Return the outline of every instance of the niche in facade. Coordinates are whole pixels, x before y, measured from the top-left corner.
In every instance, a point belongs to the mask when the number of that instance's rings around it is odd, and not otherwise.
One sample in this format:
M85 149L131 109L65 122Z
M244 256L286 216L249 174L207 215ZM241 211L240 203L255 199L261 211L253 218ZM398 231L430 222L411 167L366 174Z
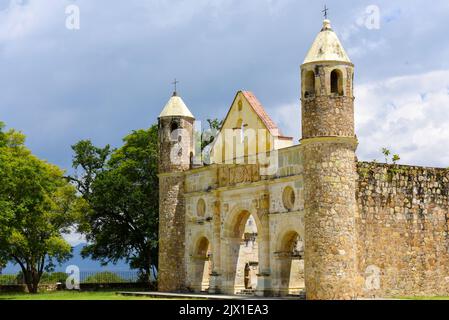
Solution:
M342 96L343 94L343 75L341 71L337 69L336 69L331 72L331 92L332 94Z
M289 186L284 189L282 197L284 207L289 211L293 210L295 203L296 198L295 193L292 187Z
M204 200L203 199L199 199L197 203L197 213L198 217L203 217L205 216L206 208L206 204Z
M315 73L312 71L307 71L304 78L304 87L305 85L304 92L304 98L308 98L316 96L315 95Z

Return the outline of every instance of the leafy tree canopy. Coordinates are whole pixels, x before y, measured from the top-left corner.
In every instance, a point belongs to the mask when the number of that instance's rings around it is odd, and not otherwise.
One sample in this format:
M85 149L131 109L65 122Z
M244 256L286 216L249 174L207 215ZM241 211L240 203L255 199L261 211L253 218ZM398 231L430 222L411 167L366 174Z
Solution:
M81 251L84 257L88 256L105 264L117 262L121 259L125 259L132 268L140 270L144 280L149 280L152 268L157 262L158 220L158 189L157 166L158 161L157 126L153 126L149 129L135 131L124 138L124 145L120 148L111 152L109 157L104 157L109 147L103 148L97 148L89 142L83 141L72 147L75 153L74 159L81 159L81 161L72 163L75 167L83 171L83 177L89 177L88 172L96 172L91 180L82 179L77 183L79 189L88 200L89 208L82 211L80 215L79 231L85 234L89 244ZM86 158L79 157L80 143L86 146L88 150L80 149L93 156ZM97 165L103 161L103 166ZM80 189L80 184L85 186ZM89 193L86 197L87 189Z
M27 285L30 292L37 292L38 285L44 271L51 271L57 263L62 263L71 256L71 247L63 238L61 234L68 231L73 222L72 208L76 200L75 189L64 179L62 171L57 167L37 158L24 146L25 136L19 132L12 130L6 132L0 131L0 260L13 262L20 265Z

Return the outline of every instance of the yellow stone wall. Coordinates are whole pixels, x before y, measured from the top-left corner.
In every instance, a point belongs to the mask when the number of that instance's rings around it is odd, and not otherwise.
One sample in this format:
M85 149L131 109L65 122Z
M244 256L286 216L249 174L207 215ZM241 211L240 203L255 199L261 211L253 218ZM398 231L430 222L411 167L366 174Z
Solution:
M220 292L232 294L243 290L244 265L249 261L258 260L259 265L251 270L253 283L255 274L259 274L257 278L257 294L262 295L286 295L290 293L300 293L304 288L303 261L295 258L290 262L289 258L278 253L284 246L285 236L293 233L303 238L304 230L302 167L300 153L300 146L280 150L276 152L277 171L271 175L262 175L256 179L251 175L228 179L229 185L220 184L218 178L220 169L228 169L231 176L240 174L239 166L214 165L186 172L186 194L185 198L186 210L186 253L187 287L198 292L208 287L212 293L217 287ZM210 260L212 270L209 285L205 286L198 276L207 265L202 260L202 267L198 264L197 247L198 240L205 237L210 241L213 254ZM258 235L254 247L248 249L242 241L242 234L235 231L245 223L250 215L254 218ZM281 198L286 187L294 189L295 200L292 209L286 209ZM205 215L198 215L198 203L202 199L206 204ZM290 268L296 272L285 272ZM289 281L292 287L289 291ZM291 279L285 279L288 275Z

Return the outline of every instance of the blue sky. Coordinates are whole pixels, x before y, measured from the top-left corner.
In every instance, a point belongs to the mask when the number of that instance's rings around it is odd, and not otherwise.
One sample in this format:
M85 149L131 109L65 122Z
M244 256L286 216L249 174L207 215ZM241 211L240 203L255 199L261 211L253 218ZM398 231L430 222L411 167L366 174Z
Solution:
M89 138L99 145L119 145L122 137L134 129L145 128L156 122L159 113L171 94L173 77L180 80L180 94L196 117L201 120L225 115L237 90L252 90L286 134L300 139L299 67L322 24L323 1L274 0L165 0L134 0L118 1L94 0L0 0L0 120L26 134L28 146L39 156L66 169L70 169L71 157L70 145L81 139ZM401 163L449 167L449 125L449 39L447 23L449 16L449 0L425 1L348 1L326 0L333 26L356 67L356 109L357 133L360 140L359 158L363 160L381 159L379 148L386 146L402 156ZM75 31L66 29L66 6L74 4L80 8L80 29ZM380 9L380 29L370 29L365 26L367 7L373 5Z

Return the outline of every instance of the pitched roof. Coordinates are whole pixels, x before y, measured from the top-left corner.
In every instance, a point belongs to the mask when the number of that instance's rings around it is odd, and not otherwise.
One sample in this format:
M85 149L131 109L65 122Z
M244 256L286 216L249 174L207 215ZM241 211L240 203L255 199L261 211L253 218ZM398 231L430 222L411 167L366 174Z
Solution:
M241 92L249 103L252 108L265 125L270 132L270 134L276 137L283 139L294 139L291 137L287 137L283 135L281 131L265 110L263 106L253 93L249 91L241 91Z
M335 32L332 30L330 20L323 20L323 27L309 50L304 61L304 64L313 62L330 61L337 61L351 63L350 59L347 54Z
M174 94L169 100L165 106L163 110L159 116L159 118L164 117L177 116L181 116L185 117L194 118L194 117L182 99L182 98Z

